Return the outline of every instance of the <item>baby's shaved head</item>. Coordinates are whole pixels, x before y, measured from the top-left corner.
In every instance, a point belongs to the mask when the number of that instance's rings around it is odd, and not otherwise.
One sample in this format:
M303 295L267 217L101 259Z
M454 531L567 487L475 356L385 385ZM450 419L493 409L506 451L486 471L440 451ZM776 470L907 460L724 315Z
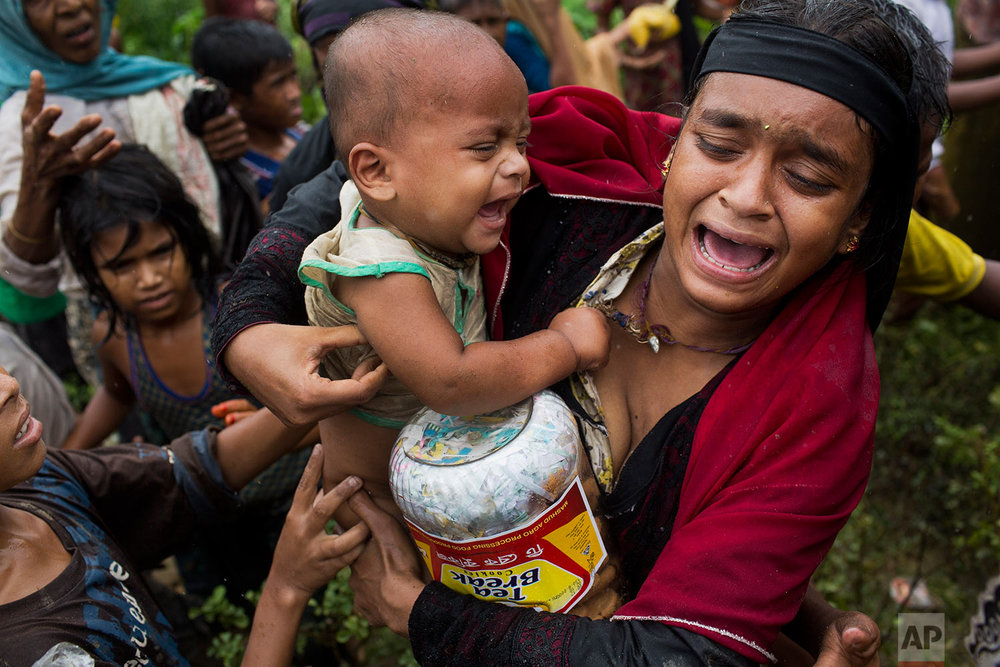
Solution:
M391 144L393 133L402 125L415 121L429 113L447 111L448 105L460 103L463 97L476 87L483 72L490 68L517 68L493 38L470 22L451 14L425 10L390 8L367 13L346 29L330 47L325 68L324 85L331 127L338 156L344 162L354 146L363 141L383 146Z

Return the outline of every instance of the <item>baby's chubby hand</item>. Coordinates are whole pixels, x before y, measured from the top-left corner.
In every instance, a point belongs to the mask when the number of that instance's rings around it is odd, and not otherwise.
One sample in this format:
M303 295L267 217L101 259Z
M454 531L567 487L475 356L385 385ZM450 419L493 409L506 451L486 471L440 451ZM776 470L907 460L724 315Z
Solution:
M599 310L588 307L576 307L563 310L554 317L548 328L564 335L569 341L577 357L577 372L595 370L603 367L608 361L610 345L610 332L605 316Z

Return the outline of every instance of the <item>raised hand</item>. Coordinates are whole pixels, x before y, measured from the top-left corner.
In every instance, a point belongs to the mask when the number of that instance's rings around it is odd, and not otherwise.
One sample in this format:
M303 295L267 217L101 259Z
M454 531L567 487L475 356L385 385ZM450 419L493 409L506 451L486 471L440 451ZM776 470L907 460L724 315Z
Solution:
M18 202L11 220L4 231L4 241L15 254L29 262L42 263L55 256L59 247L54 235L55 211L58 201L61 179L100 165L115 155L121 148L113 130L105 128L89 139L84 138L101 125L102 119L97 115L85 115L72 128L59 135L51 131L63 111L57 106L45 106L45 79L37 69L31 73L24 107L21 114L23 154Z
M22 127L22 141L24 152L22 166L22 184L28 179L35 181L55 181L65 176L79 173L104 163L120 150L120 142L114 141L115 133L109 128L105 128L89 141L81 141L91 132L101 125L102 120L99 115L93 114L82 117L73 127L61 134L52 133L53 126L62 113L61 109L56 105L44 106L46 90L42 73L36 70L30 74L30 83L21 117Z

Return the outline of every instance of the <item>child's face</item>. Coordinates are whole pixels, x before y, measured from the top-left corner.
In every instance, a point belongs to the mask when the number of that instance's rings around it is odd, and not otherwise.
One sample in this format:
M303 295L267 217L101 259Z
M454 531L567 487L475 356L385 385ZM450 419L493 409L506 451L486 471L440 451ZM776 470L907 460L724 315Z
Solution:
M300 121L302 114L300 83L294 61L273 62L268 65L253 86L251 95L247 97L234 92L232 99L242 118L248 125L273 130L279 130L294 126Z
M187 310L190 300L195 293L190 266L182 249L169 228L157 222L143 222L140 226L140 233L131 245L123 251L128 232L127 225L119 225L98 234L91 248L92 257L98 272L98 276L119 308L139 321L154 322L167 320Z
M394 131L387 166L396 195L387 208L389 221L406 233L437 249L457 254L491 252L498 243L509 212L517 201L528 181L529 169L525 154L530 124L526 86L523 78L512 62L478 70L470 85L459 87L447 104L429 111L419 112L401 122Z

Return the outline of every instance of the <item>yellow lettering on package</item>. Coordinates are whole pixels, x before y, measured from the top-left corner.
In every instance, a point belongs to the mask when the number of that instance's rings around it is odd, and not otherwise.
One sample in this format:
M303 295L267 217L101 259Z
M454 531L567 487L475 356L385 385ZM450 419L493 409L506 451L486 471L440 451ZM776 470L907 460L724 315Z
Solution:
M503 576L485 576L486 572L471 571L449 565L442 567L442 582L455 591L471 595L483 600L535 607L545 611L558 610L565 606L583 586L582 579L551 563L541 560L535 560L517 566L506 571Z

